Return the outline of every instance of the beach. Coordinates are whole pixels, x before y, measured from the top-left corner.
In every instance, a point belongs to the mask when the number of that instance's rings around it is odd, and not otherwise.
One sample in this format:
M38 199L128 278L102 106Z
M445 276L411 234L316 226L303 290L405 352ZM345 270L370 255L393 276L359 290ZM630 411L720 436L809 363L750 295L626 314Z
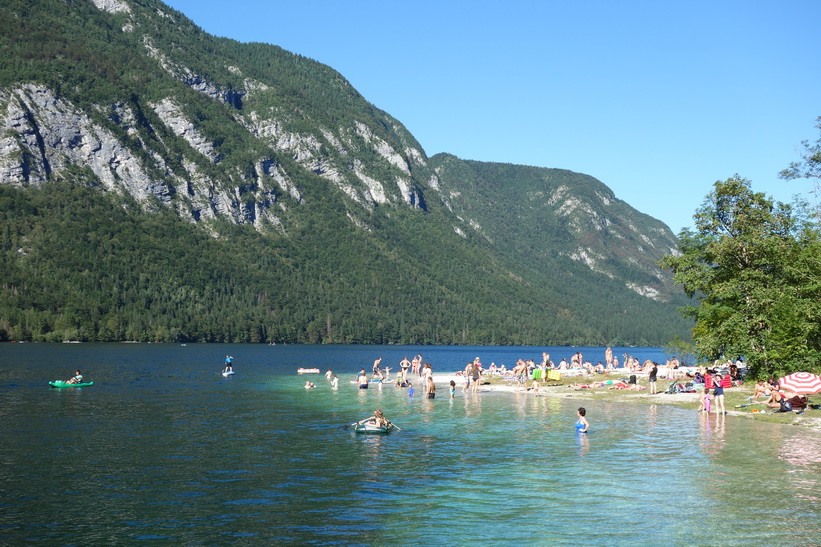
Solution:
M494 393L525 393L533 397L549 397L584 400L599 400L631 404L657 404L680 407L697 412L700 393L665 393L672 381L666 379L667 371L665 367L659 367L658 393L649 394L647 373L620 369L612 373L602 374L591 374L572 369L558 381L538 381L538 389L533 388L533 380L529 379L524 387L514 380L497 375L486 375L482 377L476 396ZM754 382L748 383L725 390L727 415L778 423L797 425L821 429L821 410L808 410L802 413L773 413L774 409L762 404L749 404L748 398L752 395ZM438 373L434 372L433 376L436 387L437 398L447 398L450 381L454 381L456 385L456 398L474 395L462 390L466 380L460 371ZM602 382L613 381L615 386L620 380L628 380L631 375L636 375L636 386L644 389L611 389L612 386L588 387ZM416 389L416 393L421 394L421 379L411 379ZM693 373L697 367L678 368L680 374ZM809 396L811 402L821 402L821 393L815 401ZM748 405L738 409L736 405ZM685 383L681 378L677 383Z

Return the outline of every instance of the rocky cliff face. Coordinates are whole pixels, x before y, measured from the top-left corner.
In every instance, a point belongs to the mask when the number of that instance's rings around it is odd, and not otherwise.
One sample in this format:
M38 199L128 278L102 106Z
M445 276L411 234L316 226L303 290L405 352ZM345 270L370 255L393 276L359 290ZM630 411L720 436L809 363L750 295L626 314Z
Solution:
M454 167L452 162L431 161L409 132L397 121L367 103L335 72L310 60L265 48L261 56L277 57L276 70L262 70L275 62L253 63L255 51L234 49L215 62L214 51L235 46L216 43L180 15L157 1L94 0L87 17L98 18L110 36L107 46L138 55L144 66L118 81L116 93L82 89L81 84L63 90L55 79L27 80L0 85L0 183L21 186L40 185L72 166L88 169L106 190L127 195L147 205L164 204L192 223L219 219L288 235L286 212L303 205L308 185L319 179L334 190L351 224L368 231L368 214L378 207L404 208L424 214L430 206L444 210L453 231L466 239L473 235L508 250L517 246L501 219L514 224L525 218L552 217L562 227L549 238L540 236L539 223L533 223L535 233L519 239L542 255L557 254L610 278L622 278L623 286L650 298L660 298L670 290L655 261L676 245L671 233L661 223L632 225L633 210L617 200L603 184L543 171L523 185L508 186L507 179L522 175L505 170L474 169L478 165ZM85 101L91 91L107 100ZM152 85L141 88L131 81L151 80ZM208 49L195 50L205 42Z
M86 114L58 97L49 89L33 84L24 84L12 89L0 89L0 127L3 135L0 139L0 183L21 185L40 185L54 174L70 165L87 166L107 189L127 192L142 202L149 196L154 196L165 202L169 202L171 190L165 181L154 179L147 174L140 160L111 132L93 122ZM133 117L128 111L120 113L120 120L126 128Z

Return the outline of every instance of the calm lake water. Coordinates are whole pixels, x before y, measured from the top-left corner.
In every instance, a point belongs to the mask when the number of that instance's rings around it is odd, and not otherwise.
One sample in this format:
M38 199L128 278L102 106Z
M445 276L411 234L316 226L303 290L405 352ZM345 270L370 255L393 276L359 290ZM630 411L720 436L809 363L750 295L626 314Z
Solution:
M603 348L189 345L133 344L2 344L0 352L0 544L97 545L105 544L208 545L234 544L391 545L453 544L604 545L636 544L723 545L821 544L821 436L808 428L770 425L743 418L709 416L666 406L585 402L592 428L588 437L574 432L576 401L544 396L490 392L450 400L441 386L436 399L408 398L405 391L388 386L359 391L349 381L360 367L368 370L377 356L396 370L400 358L420 353L439 372L458 370L474 357L510 366L518 357L539 359L548 350L555 361L581 350L591 361L603 360ZM340 427L368 415L376 407L403 429L388 436L358 436ZM50 389L47 381L68 378L76 367L96 384L88 388ZM297 376L297 367L331 368L341 376L339 390L331 391L323 375ZM659 348L613 348L616 353L664 360ZM226 379L219 374L226 353L233 354L236 374ZM313 391L302 388L308 377L320 386Z

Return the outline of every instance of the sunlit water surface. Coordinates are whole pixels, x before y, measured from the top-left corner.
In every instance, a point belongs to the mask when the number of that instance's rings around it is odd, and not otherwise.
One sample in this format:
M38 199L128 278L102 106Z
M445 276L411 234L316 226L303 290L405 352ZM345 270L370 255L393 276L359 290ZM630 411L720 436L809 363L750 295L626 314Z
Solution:
M519 357L539 359L544 348L196 345L80 345L6 344L0 348L0 545L32 541L61 545L118 544L455 544L611 545L626 544L728 545L821 544L821 437L809 428L771 425L734 417L721 418L664 406L585 402L592 427L587 436L574 433L576 401L546 396L488 392L449 399L442 385L435 400L407 397L406 392L387 385L359 391L350 381L358 368L369 368L377 356L396 369L399 359L420 352L438 371L455 371L475 356L509 366ZM358 436L341 427L367 415L377 407L402 429L387 436ZM48 380L65 379L78 366L95 385L87 388L49 389ZM340 373L340 388L332 392L323 375L298 376L297 367L315 367ZM548 348L555 360L581 350L594 361L603 358L603 348ZM219 374L226 353L234 354L236 375L226 378ZM657 348L633 349L632 353L661 359ZM318 389L304 390L306 378L316 382Z

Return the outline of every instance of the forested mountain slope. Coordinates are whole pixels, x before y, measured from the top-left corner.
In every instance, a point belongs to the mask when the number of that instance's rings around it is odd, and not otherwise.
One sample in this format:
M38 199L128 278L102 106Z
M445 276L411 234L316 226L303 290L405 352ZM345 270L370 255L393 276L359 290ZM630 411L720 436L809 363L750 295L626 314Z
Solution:
M267 44L244 44L207 35L183 15L156 0L7 0L0 5L0 258L0 339L61 340L265 341L373 343L540 344L658 344L685 333L688 325L674 310L683 300L654 262L676 244L668 228L616 199L603 183L584 175L560 170L483 163L442 155L431 159L401 123L368 102L330 67Z

